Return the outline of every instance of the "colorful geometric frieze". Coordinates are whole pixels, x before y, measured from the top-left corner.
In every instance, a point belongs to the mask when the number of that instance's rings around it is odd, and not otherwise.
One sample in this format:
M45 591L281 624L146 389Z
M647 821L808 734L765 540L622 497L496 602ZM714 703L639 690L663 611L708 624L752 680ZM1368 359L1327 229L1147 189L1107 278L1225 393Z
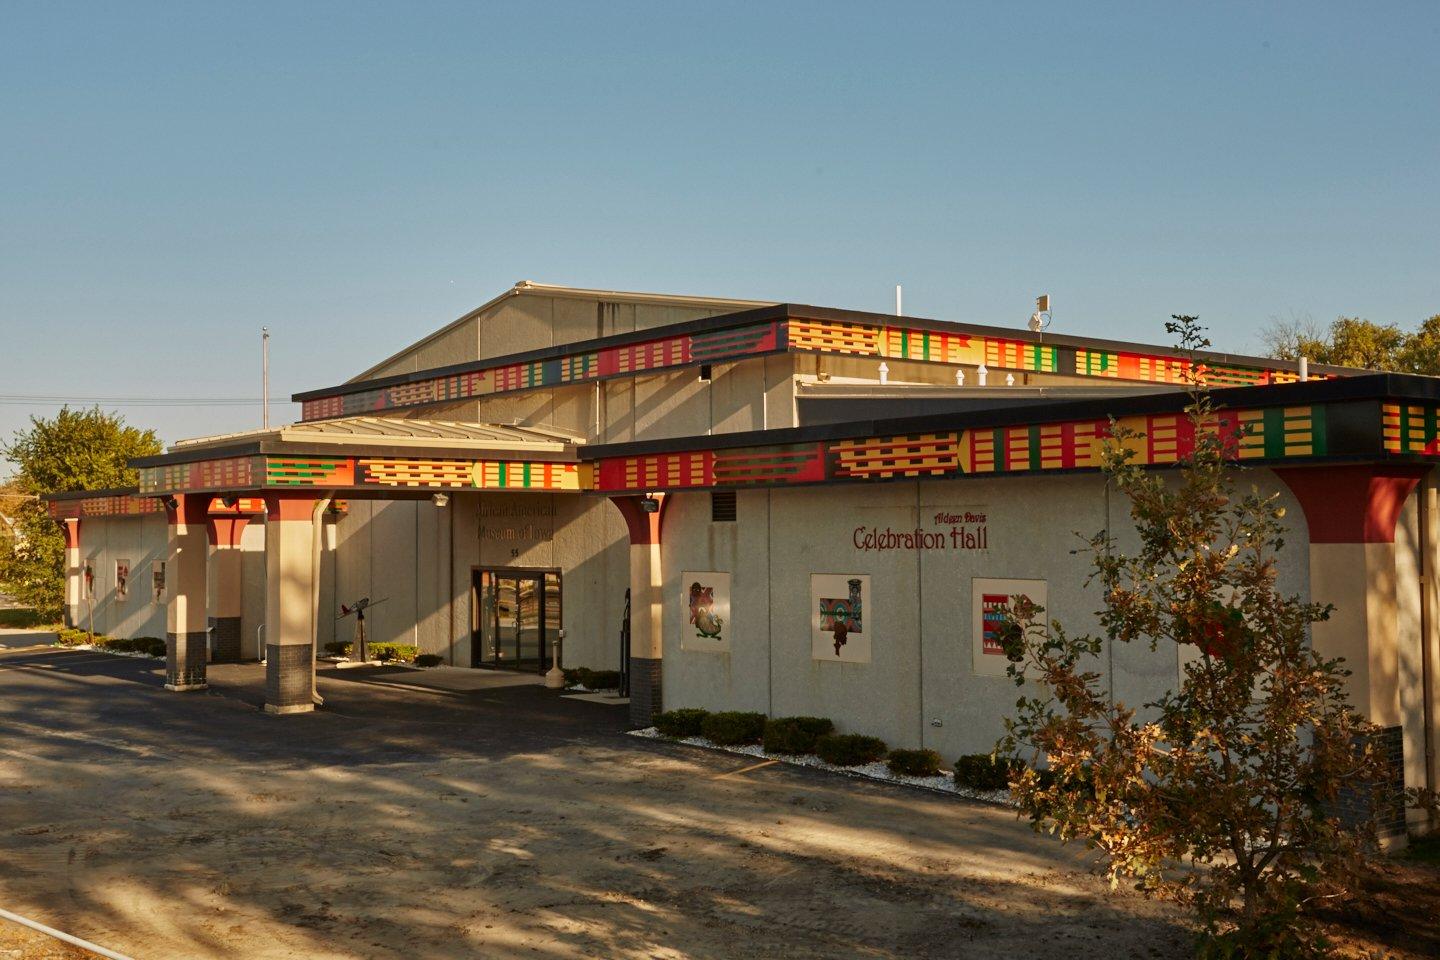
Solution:
M1190 360L1124 352L1112 352L1080 349L1075 354L1075 373L1084 376L1170 384L1187 384L1193 379L1211 387L1251 386L1298 382L1298 374L1294 372L1228 365L1202 363L1192 369ZM1328 379L1326 374L1313 374L1310 379Z
M89 497L60 501L50 501L47 505L47 512L56 519L102 517L139 516L164 513L164 506L158 499L126 494L109 496Z
M969 429L963 431L881 437L757 448L688 451L602 459L596 466L596 489L603 491L636 491L754 485L781 485L852 479L857 480L1099 469L1112 426L1107 418ZM1326 455L1325 412L1322 406L1220 411L1201 429L1223 438L1228 455L1238 460L1275 460ZM1116 423L1130 433L1122 442L1136 464L1150 466L1174 465L1194 453L1195 428L1186 414L1178 413L1122 417ZM1426 442L1439 447L1440 426L1431 412Z
M1387 403L1382 405L1382 421L1383 443L1386 451L1395 454L1409 454L1434 455L1440 454L1440 407L1432 405L1406 405Z
M554 387L613 377L667 370L698 363L724 363L780 351L794 351L973 366L983 364L992 369L1050 373L1154 383L1185 384L1192 378L1192 363L1187 359L1155 354L1062 347L1018 339L948 330L843 321L790 318L699 333L676 335L603 348L579 349L550 359L496 364L483 369L306 400L302 404L302 420L306 421L392 409L453 402L500 393ZM1263 385L1296 382L1297 373L1256 367L1201 363L1193 373L1201 382L1215 387ZM1330 375L1316 374L1311 379L1325 379Z
M577 491L582 488L580 464L558 462L445 460L398 458L360 458L357 462L357 486L375 485L391 487L458 488L552 491L560 490Z
M353 486L355 482L355 472L354 461L350 458L304 457L272 457L267 458L266 469L266 486L332 487Z
M838 477L876 478L940 475L957 471L960 467L960 434L944 433L848 441L829 444L829 452L833 458L832 475Z
M399 458L358 458L355 478L356 484L398 487L470 487L473 483L473 472L475 464L471 461Z
M302 401L302 417L304 421L477 398L499 393L565 385L617 376L669 369L691 364L735 360L783 349L785 323L770 321L760 324L705 333L679 335L575 353L550 359L496 365L482 370L412 381L403 384Z
M138 486L141 494L203 490L241 489L260 485L256 482L257 470L256 458L247 456L140 468Z
M588 475L589 467L571 463L517 461L483 461L475 464L472 473L474 487L481 489L526 490L549 491L577 491L582 489L582 474Z

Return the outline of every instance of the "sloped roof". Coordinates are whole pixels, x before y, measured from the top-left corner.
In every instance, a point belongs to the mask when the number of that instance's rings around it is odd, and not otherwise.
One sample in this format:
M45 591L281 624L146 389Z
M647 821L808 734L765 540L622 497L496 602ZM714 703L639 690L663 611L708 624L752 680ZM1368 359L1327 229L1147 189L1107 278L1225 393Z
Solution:
M452 448L458 450L516 450L558 452L583 443L583 439L545 428L454 421L363 416L355 416L321 421L291 424L281 427L182 440L168 447L172 454L249 443L269 442L310 446L321 445L381 445L388 448L419 447L432 450Z
M408 354L435 340L507 299L523 295L534 295L564 297L579 299L617 301L625 303L650 303L723 308L729 312L774 304L776 301L695 296L582 288L520 280L510 288L451 322L394 353L346 381L346 383L357 383L371 380L376 373Z

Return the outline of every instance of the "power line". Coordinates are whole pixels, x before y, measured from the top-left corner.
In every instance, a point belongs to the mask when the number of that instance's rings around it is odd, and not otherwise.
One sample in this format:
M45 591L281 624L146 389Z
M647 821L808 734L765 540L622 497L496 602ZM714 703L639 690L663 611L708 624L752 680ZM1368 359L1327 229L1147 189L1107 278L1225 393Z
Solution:
M171 406L254 406L262 403L262 398L224 397L72 397L53 395L10 395L0 394L0 405L100 405L156 407Z

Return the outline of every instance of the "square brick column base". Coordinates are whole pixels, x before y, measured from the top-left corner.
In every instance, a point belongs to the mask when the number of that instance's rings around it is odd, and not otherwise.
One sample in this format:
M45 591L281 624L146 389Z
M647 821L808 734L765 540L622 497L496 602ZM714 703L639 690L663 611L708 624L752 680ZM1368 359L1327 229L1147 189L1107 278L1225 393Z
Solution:
M655 717L663 711L661 682L663 660L657 659L641 658L630 656L630 721L637 729L653 725Z
M165 688L174 691L184 691L204 689L208 686L206 675L207 649L207 636L205 632L171 633L166 634L167 656L167 674Z
M1342 788L1335 804L1334 815L1346 826L1356 826L1374 817L1378 840L1382 849L1391 850L1407 841L1406 816L1404 797L1404 754L1403 729L1400 725L1379 729L1374 735L1375 745L1388 764L1388 779L1377 784L1373 792L1346 787Z
M209 622L213 645L212 662L221 663L237 663L241 661L241 617L210 617Z
M314 708L311 686L311 647L307 644L266 644L266 676L265 711L276 714L311 712Z

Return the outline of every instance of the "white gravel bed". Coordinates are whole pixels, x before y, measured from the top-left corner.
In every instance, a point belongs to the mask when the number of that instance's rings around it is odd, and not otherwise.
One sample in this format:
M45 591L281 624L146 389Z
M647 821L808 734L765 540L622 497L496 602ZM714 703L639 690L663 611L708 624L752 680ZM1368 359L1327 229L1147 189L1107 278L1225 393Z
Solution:
M655 727L629 731L629 735L641 738L681 744L717 751L772 760L793 765L813 768L852 777L894 783L1001 805L1015 806L1008 790L984 791L958 785L949 773L928 777L916 777L892 773L884 761L853 767L843 767L830 764L813 755L767 754L760 744L722 746L702 737L674 739L661 735Z
M156 657L137 651L118 651L90 644L69 645L57 643L49 645L55 648L69 650L98 652L104 654L122 657L164 661L167 657Z

